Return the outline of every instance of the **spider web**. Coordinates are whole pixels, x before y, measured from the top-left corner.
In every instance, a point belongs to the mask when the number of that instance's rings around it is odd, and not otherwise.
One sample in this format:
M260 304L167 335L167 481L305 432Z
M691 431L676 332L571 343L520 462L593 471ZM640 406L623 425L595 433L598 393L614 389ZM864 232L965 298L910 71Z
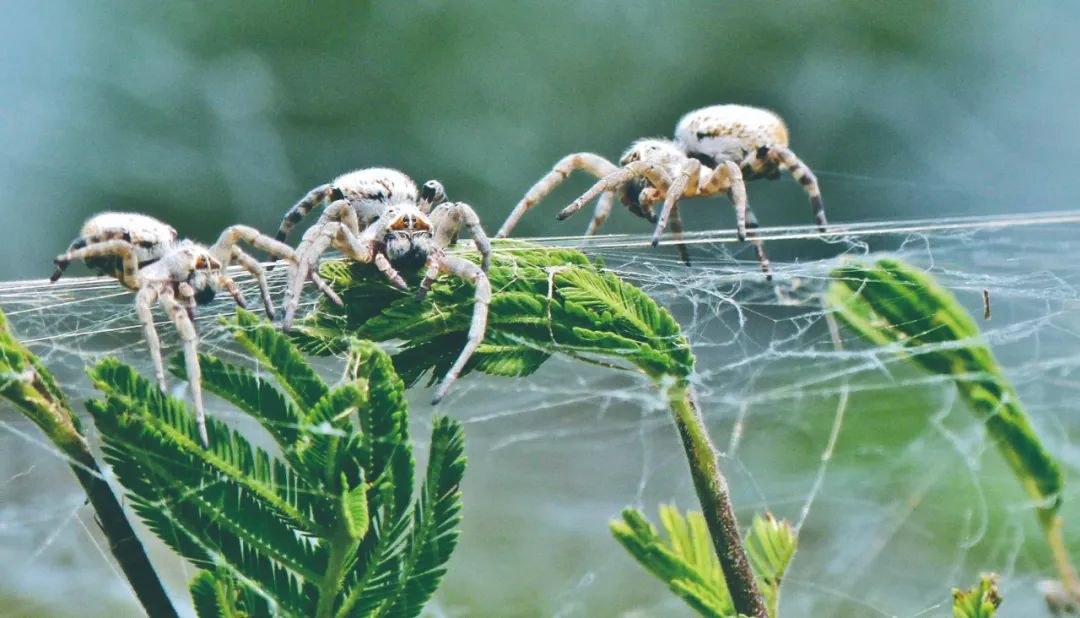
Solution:
M650 249L646 235L533 239L546 245L576 246L644 289L679 319L698 359L695 386L744 525L754 512L770 511L800 527L799 549L783 587L783 614L791 616L916 616L949 614L949 587L970 585L982 570L1000 572L1009 615L1044 615L1037 583L1053 574L1032 505L948 380L918 371L901 359L870 348L824 313L820 298L831 269L848 257L898 256L930 271L974 314L1050 450L1063 461L1068 478L1080 465L1080 416L1071 403L1080 390L1080 270L1077 266L1080 211L982 219L959 218L836 226L827 236L802 227L764 229L777 284L765 284L752 251L729 231L687 234L693 266L681 265L673 248ZM691 614L612 540L605 524L627 505L639 506L654 520L660 501L694 509L697 501L664 402L645 378L555 357L532 376L511 381L474 374L461 380L439 410L464 420L470 461L466 477L463 536L439 594L428 610L433 615L571 616ZM0 417L0 593L5 615L125 615L138 611L121 575L113 568L84 497L62 460L31 424L4 404ZM129 294L107 278L66 278L55 284L35 281L0 284L0 304L18 334L54 372L76 403L92 394L83 367L103 355L117 355L149 374L148 358ZM220 320L232 310L221 298L198 316L202 350L235 356ZM151 540L151 554L178 601L184 602L191 569ZM426 437L432 412L425 389L410 390L415 437ZM1069 483L1064 498L1064 521L1080 521L1076 484ZM179 350L172 327L158 325L167 354ZM208 395L208 414L228 418L228 406ZM282 296L283 268L271 277L276 299ZM237 276L248 299L259 297L250 280ZM984 289L990 297L991 318L982 321ZM1070 547L1080 546L1075 525L1066 532ZM170 388L185 397L185 385L174 379ZM337 364L330 360L325 375L333 380Z

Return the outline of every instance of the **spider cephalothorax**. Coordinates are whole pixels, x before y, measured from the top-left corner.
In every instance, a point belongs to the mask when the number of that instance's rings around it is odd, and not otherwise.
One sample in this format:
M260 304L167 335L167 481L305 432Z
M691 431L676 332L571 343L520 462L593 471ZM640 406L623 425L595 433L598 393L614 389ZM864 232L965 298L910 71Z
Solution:
M637 140L624 154L617 166L595 153L578 153L562 158L551 171L532 187L514 209L495 237L506 237L526 211L546 196L576 169L584 169L601 180L557 215L558 219L565 219L596 198L600 198L586 233L591 236L608 217L616 196L634 213L656 224L653 240L655 246L670 220L675 237L681 237L682 228L677 209L678 199L726 194L735 206L739 239L747 239L748 230L757 226L754 216L747 208L745 181L761 177L776 178L781 170L787 170L806 189L820 230L824 231L826 223L822 199L815 176L788 147L788 131L781 118L770 111L741 105L717 105L690 112L677 123L674 140L658 139ZM768 262L760 242L755 242L763 270L768 274ZM654 214L652 206L660 201L664 204L659 213ZM685 260L685 249L680 245Z
M317 270L321 255L330 247L338 249L350 259L364 263L373 263L394 286L404 289L409 287L396 268L425 268L425 274L417 293L418 301L422 299L440 273L447 273L469 281L475 285L475 301L472 321L465 346L437 389L433 400L436 404L447 392L484 337L491 291L486 273L490 262L490 244L473 209L462 202L446 202L442 184L430 180L419 192L411 179L399 171L383 168L372 168L352 172L312 191L287 213L278 235L281 239L302 216L319 204L332 199L317 223L309 229L296 249L296 261L291 265L286 291L284 327L290 328L299 304L304 282ZM467 227L482 258L480 266L445 251L455 242L462 225Z
M101 274L115 277L126 287L136 292L135 309L144 331L159 386L163 391L167 388L159 341L151 310L154 303L160 304L176 327L183 342L187 376L191 387L200 437L205 445L207 441L199 364L197 354L197 337L193 322L196 306L212 301L218 289L225 288L239 305L244 306L244 300L238 288L224 270L234 259L257 279L267 314L272 317L274 311L262 265L235 245L241 240L281 258L291 260L295 257L291 248L247 226L235 225L226 229L214 245L207 247L190 240L177 240L175 229L146 215L108 212L100 214L88 220L66 253L55 258L56 269L50 280L57 281L71 262L81 260ZM317 281L324 289L325 283Z

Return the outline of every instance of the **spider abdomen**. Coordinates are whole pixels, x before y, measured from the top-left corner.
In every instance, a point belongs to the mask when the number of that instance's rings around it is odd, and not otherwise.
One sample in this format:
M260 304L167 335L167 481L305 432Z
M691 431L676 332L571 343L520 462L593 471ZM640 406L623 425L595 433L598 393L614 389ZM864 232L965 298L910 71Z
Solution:
M174 228L152 217L136 213L112 212L104 212L88 219L81 228L79 237L73 241L69 250L79 249L88 245L111 240L121 240L131 243L134 255L140 267L153 263L160 259L167 247L176 241L177 233ZM123 272L122 258L114 255L91 257L85 260L87 266L101 275L119 277Z
M418 201L418 190L413 180L400 171L388 168L367 168L343 174L332 182L333 188L340 192L343 197L351 202L362 224L366 226L382 215L386 208L397 205L412 205Z
M677 123L675 133L676 141L689 156L699 159L711 166L723 161L739 162L761 147L788 147L788 131L782 119L771 111L753 107L729 104L706 107L687 113Z

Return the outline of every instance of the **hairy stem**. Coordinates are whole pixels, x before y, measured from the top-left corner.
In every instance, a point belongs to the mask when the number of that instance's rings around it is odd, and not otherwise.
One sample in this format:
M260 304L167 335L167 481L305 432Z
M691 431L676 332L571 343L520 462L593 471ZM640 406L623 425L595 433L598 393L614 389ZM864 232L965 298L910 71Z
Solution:
M743 546L739 528L730 499L727 483L719 468L716 452L694 399L692 390L685 384L680 384L669 390L669 402L688 460L693 481L735 609L738 613L757 618L768 618L769 614L763 597L756 583Z
M3 393L35 423L39 426L52 443L64 453L72 470L87 494L114 557L127 578L147 614L152 617L174 618L178 615L124 512L123 507L105 480L85 438L75 426L73 414L64 402L56 398L47 380L33 368L26 372L24 379L5 388Z

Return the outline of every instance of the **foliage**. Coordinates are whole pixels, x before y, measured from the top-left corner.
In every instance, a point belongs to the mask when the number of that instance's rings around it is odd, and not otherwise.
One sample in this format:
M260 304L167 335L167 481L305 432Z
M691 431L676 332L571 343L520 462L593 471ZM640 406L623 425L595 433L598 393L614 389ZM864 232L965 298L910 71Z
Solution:
M763 617L766 612L741 541L730 498L700 411L695 406L689 380L695 360L676 320L643 291L594 264L578 251L538 247L513 240L497 243L488 275L493 289L486 337L466 369L502 376L524 376L533 373L555 352L611 368L633 368L650 377L669 402L716 554L729 585L732 604L744 613ZM394 361L399 372L410 385L430 372L432 382L445 373L463 345L474 308L474 286L449 277L439 279L422 303L385 283L373 268L339 261L324 263L321 272L345 301L342 308L321 299L315 311L296 326L298 343L312 353L339 352L351 336L402 342Z
M998 580L997 574L982 574L978 584L967 590L953 589L953 614L955 618L993 618L1002 602L1002 598L997 586Z
M926 273L896 260L881 260L873 265L849 264L834 271L827 297L828 303L848 326L876 345L895 349L929 371L951 377L963 398L985 423L989 433L1036 503L1044 518L1051 516L1060 508L1063 482L1060 466L1040 441L1016 393L981 336L975 322L952 295Z
M692 371L694 359L675 319L638 288L590 263L582 253L567 249L543 249L519 242L497 242L489 274L493 291L486 337L466 369L501 376L524 376L535 372L555 351L605 364L632 365L656 380L666 375L684 380ZM403 340L403 347L394 357L395 367L409 386L429 372L432 381L441 377L454 361L465 340L473 309L473 286L452 277L439 278L423 303L390 285L370 266L329 260L320 272L341 294L344 308L321 299L315 312L297 324L300 345L308 352L323 353L340 351L352 335L377 341Z
M23 346L10 331L5 316L0 312L0 395L9 400L50 437L65 441L82 441L79 419L70 410L67 400L52 376L36 356Z
M394 372L389 358L370 342L350 341L348 367L341 383L332 389L316 374L284 336L243 310L231 325L239 343L266 367L273 379L202 354L203 385L258 422L274 438L275 451L253 445L243 434L209 418L210 449L200 447L191 410L115 359L100 361L89 374L103 397L87 404L104 439L104 451L134 508L149 528L174 550L205 571L193 580L191 591L199 616L281 615L302 616L416 616L435 590L456 542L460 510L459 485L465 466L461 425L445 417L434 420L428 464L419 498L412 500L414 472L403 383ZM182 363L174 362L171 369L182 376Z
M109 548L147 613L155 617L168 618L178 616L128 519L121 504L106 481L81 429L79 418L72 412L67 400L54 378L35 355L18 341L8 326L6 318L0 311L0 395L9 401L38 427L67 460L73 473L86 492L100 527L108 542Z
M825 301L849 327L874 344L903 354L926 370L951 378L962 397L985 424L987 431L1035 504L1058 573L1065 588L1074 599L1080 600L1080 582L1064 543L1063 522L1058 514L1062 501L1063 477L1060 465L1039 439L1016 393L982 337L974 320L951 294L926 273L897 260L883 259L872 265L853 263L834 270Z
M616 539L645 568L667 584L672 591L700 614L708 618L729 618L742 615L736 612L717 557L712 548L708 527L701 512L688 512L684 517L675 506L661 505L659 511L661 525L667 537L666 541L640 511L631 508L623 511L621 520L613 520L609 525ZM750 530L744 542L757 583L765 596L770 616L776 616L779 604L779 587L796 547L796 537L788 522L775 520L771 514L755 516Z

